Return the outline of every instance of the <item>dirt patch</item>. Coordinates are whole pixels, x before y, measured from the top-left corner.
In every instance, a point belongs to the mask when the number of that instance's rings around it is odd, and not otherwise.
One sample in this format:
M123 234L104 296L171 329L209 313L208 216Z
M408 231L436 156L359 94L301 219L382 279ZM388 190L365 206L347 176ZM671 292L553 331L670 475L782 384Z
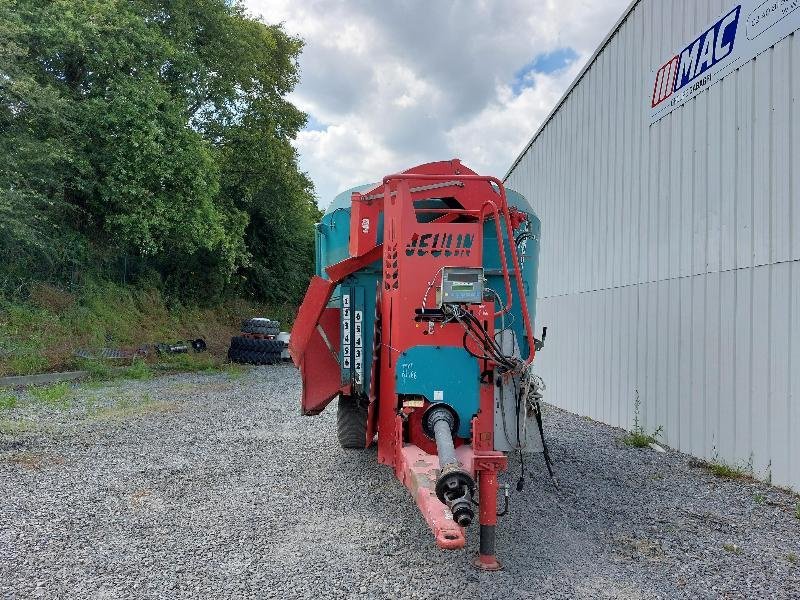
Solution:
M13 453L5 459L10 463L24 469L33 470L40 470L47 467L57 465L61 465L65 462L63 457L56 455L26 451Z
M174 412L178 410L178 406L175 402L159 401L139 401L141 402L131 403L123 402L112 406L97 408L89 415L88 419L94 421L126 420L154 414Z

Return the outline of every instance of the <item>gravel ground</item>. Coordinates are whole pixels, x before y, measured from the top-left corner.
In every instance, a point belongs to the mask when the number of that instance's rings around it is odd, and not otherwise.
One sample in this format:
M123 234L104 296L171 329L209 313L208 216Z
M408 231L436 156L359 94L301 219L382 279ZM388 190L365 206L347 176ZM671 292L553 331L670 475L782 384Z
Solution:
M387 468L376 465L375 452L342 451L335 442L335 411L311 419L298 416L299 378L291 365L258 368L238 376L224 373L165 376L157 379L71 388L69 403L36 401L19 392L19 406L0 410L0 595L4 598L453 598L800 598L800 520L795 515L796 496L755 482L719 480L681 453L630 449L618 441L623 432L548 407L545 425L562 489L556 492L545 475L540 456L533 459L525 491L512 497L511 511L498 528L499 554L507 569L499 573L478 573L468 564L478 545L476 526L470 529L468 548L450 553L438 550L409 496Z

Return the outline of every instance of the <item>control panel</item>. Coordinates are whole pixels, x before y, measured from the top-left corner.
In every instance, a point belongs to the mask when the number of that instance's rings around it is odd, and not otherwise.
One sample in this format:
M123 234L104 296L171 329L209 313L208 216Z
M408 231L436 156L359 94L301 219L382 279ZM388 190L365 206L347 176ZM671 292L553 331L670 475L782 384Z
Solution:
M444 267L442 271L442 284L439 293L439 305L450 304L479 304L483 302L484 288L484 272L482 268L456 267Z

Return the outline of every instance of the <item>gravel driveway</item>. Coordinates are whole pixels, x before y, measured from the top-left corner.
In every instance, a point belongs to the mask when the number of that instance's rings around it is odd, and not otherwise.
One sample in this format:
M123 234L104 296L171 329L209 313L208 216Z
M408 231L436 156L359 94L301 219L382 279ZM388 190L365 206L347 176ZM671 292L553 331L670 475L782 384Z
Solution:
M556 493L536 456L523 493L513 495L510 514L498 526L498 550L506 569L501 573L479 574L468 564L477 547L477 527L470 528L468 549L448 553L437 549L413 502L388 468L376 465L375 452L342 451L335 441L335 410L310 419L298 415L299 377L292 366L261 367L238 376L223 373L165 376L157 379L72 388L68 403L37 402L20 392L18 406L0 410L0 597L6 598L593 598L800 598L800 520L795 515L796 496L754 482L719 480L684 455L628 448L618 441L623 432L553 409L546 410L546 427L562 489Z

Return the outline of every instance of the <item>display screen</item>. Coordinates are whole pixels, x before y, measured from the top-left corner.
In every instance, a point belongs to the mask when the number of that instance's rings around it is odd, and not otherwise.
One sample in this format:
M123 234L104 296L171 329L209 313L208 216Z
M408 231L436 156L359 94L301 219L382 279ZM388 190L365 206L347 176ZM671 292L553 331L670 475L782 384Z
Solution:
M480 275L476 272L473 273L452 273L448 274L448 279L453 282L477 283ZM470 289L473 286L469 286ZM456 288L455 284L453 287Z

